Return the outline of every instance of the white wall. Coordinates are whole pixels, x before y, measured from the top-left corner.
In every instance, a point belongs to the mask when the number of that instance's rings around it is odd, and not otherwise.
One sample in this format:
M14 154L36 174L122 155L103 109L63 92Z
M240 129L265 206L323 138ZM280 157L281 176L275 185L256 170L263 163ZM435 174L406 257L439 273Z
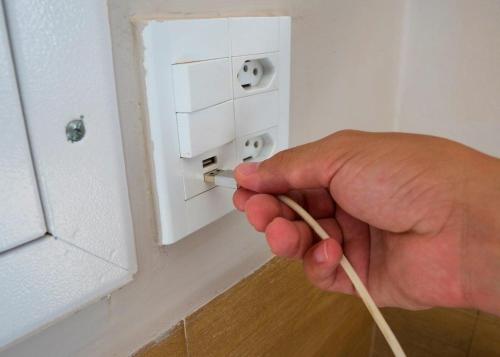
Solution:
M398 113L397 117L399 130L434 134L458 140L494 155L500 155L500 142L498 134L500 130L500 2L495 0L479 0L475 1L463 0L410 0L408 4L405 23Z
M286 14L293 16L292 43L291 142L296 144L315 139L342 128L356 128L368 130L390 130L394 119L396 81L402 11L402 3L397 0L368 1L356 0L211 0L109 0L118 95L138 258L139 272L133 282L104 300L96 303L9 349L1 356L125 356L165 332L178 321L257 268L271 257L263 237L253 232L240 214L233 213L173 246L165 248L157 245L150 176L145 142L143 105L138 57L138 43L130 21L131 16L213 16Z

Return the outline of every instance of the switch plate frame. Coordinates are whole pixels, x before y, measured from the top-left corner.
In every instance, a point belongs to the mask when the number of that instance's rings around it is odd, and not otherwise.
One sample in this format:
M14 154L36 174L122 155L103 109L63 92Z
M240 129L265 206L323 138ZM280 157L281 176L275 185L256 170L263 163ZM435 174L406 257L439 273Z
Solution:
M240 17L201 19L138 19L144 49L143 68L145 87L145 99L147 110L148 139L159 236L158 240L160 244L172 244L233 210L232 199L233 190L222 187L207 186L196 195L187 194L185 185L186 165L182 160L194 160L181 158L174 90L172 65L226 58L231 59L233 95L233 101L238 97L273 91L277 91L278 119L267 127L259 128L259 132L266 129L272 129L276 142L270 155L288 147L289 123L290 53L291 18L287 16L275 16L271 17ZM252 93L233 89L237 84L234 63L245 58L260 58L268 56L272 56L276 71L271 86L256 90ZM277 39L271 41L264 35L261 47L253 41L241 44L240 40L248 37L244 32L246 24L251 24L250 28L258 29L275 31L270 38ZM236 146L241 140L237 137L235 129L235 139L228 145L231 151L226 153L226 162L241 162ZM218 167L230 170L234 167ZM204 46L210 42L214 46ZM182 43L178 38L185 38ZM233 50L237 51L233 57Z

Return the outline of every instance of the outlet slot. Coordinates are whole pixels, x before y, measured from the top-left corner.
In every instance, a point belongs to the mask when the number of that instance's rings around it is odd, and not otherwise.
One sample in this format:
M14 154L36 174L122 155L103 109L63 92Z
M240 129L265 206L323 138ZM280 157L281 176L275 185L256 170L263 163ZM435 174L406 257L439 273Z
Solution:
M213 165L217 163L217 156L213 156L202 160L202 167L205 168L209 166Z
M205 174L217 169L230 169L236 167L236 158L235 141L232 142L193 158L186 158L182 159L182 173L184 188L184 199L188 200L202 193L214 188L214 184L206 183L203 178Z
M237 75L237 79L240 85L244 90L248 91L256 89L262 89L268 87L275 75L275 68L271 59L266 57L266 58L249 59L245 60L239 69Z
M270 129L263 132L250 135L239 140L239 156L241 161L246 162L262 161L268 158L273 154L274 154L277 146L275 130L274 129Z

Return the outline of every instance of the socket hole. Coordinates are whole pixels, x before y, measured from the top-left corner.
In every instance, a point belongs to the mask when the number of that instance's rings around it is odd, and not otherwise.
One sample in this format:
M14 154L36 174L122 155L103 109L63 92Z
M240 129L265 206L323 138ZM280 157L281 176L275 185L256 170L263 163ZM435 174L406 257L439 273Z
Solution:
M261 161L268 158L275 151L276 145L275 139L275 135L273 130L269 130L269 131L256 134L250 137L242 139L239 145L240 145L240 151L239 155L240 159L244 162L249 161Z
M203 160L202 161L202 167L205 168L212 165L217 163L217 158L216 156L212 156L212 157L207 158Z
M271 58L264 57L266 58L260 58L244 61L241 66L237 74L237 78L239 83L244 90L265 89L272 83L276 73L273 62L272 62Z

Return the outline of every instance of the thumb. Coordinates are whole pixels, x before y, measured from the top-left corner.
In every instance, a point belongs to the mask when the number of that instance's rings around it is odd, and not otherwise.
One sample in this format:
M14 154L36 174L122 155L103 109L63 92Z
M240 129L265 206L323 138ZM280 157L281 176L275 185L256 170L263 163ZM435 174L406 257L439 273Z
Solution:
M328 188L335 173L342 165L349 155L349 147L353 147L353 141L349 138L359 136L360 132L348 131L338 132L318 141L303 145L283 151L260 163L242 163L235 170L235 177L238 183L242 187L255 192L262 192L278 194L287 192L293 189Z

